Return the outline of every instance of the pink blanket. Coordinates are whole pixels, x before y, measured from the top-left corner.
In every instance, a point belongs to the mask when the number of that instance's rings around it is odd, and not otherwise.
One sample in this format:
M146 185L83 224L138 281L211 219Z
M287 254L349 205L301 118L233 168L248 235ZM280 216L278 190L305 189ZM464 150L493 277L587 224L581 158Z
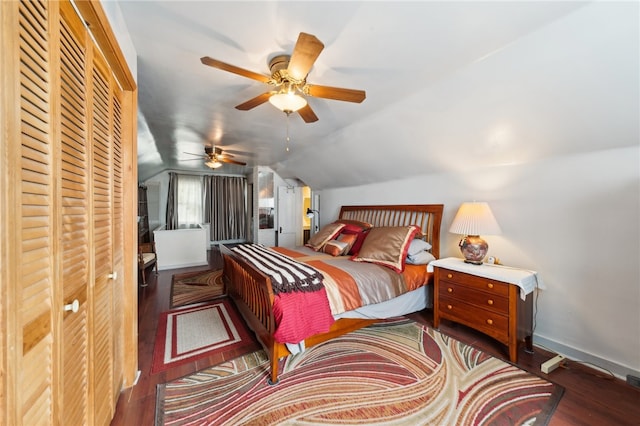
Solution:
M327 332L334 321L329 304L325 289L324 288L313 292L302 292L280 293L275 296L273 308L274 315L277 326L274 337L277 342L284 343L298 343L315 334Z

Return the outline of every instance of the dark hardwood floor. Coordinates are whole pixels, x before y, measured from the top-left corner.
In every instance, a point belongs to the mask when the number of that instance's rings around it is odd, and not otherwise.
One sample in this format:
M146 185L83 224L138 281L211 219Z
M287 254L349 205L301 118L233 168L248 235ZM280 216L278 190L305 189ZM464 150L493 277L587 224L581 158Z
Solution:
M547 376L540 371L540 364L555 355L535 346L533 355L526 352L520 347L518 366L537 375L544 377L564 387L565 392L548 425L640 425L640 389L632 387L622 380L613 378L605 373L574 361L568 361L566 367L557 369ZM218 250L211 250L209 254L209 267L186 268L177 270L161 271L157 276L151 271L147 280L149 286L139 289L139 360L140 378L134 387L123 390L119 398L112 425L132 425L141 426L154 424L157 385L187 375L223 361L223 357L212 357L156 374L150 374L157 324L160 313L169 310L170 285L173 274L222 267ZM466 327L443 321L440 331L468 344L474 345L501 359L507 360L507 348L485 336ZM409 315L412 319L432 326L432 312L427 310ZM224 358L236 358L242 353L227 353Z

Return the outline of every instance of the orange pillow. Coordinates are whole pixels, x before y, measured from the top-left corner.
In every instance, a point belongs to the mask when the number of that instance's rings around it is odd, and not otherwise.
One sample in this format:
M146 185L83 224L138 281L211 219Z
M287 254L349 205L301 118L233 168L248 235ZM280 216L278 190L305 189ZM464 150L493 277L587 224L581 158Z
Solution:
M358 236L357 234L351 234L341 233L337 239L339 241L343 242L347 244L347 246L343 252L342 254L344 255L349 254L350 251L352 247L353 247L357 240Z
M342 255L347 247L347 243L342 242L337 240L331 240L326 242L322 249L323 252L329 254L333 256L338 256Z
M322 251L333 256L340 256L348 254L349 250L353 244L356 240L357 236L352 234L340 234L337 239L330 240L322 247Z

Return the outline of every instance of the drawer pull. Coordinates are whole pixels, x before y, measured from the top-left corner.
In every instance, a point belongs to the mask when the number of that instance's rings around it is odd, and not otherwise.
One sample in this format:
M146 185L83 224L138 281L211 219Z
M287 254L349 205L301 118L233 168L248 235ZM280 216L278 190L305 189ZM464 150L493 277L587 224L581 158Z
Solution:
M487 324L492 325L493 325L493 320L491 319L487 319L486 322Z
M454 292L452 291L454 290L450 287L446 289L448 290L447 291L450 293Z
M453 276L450 272L448 275L447 273L447 278L451 279Z
M491 299L490 299L488 300L487 301L488 305L493 305L494 303L495 302Z
M450 305L447 305L447 309L451 310L452 309L452 305L448 304Z
M493 289L494 286L493 283L488 283L487 286L489 289Z

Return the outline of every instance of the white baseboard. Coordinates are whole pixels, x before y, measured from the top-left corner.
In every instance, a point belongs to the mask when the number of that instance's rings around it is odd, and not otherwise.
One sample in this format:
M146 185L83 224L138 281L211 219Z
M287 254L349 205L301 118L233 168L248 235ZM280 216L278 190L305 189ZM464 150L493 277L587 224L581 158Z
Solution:
M204 261L206 262L192 262L173 264L169 264L159 265L158 268L159 271L162 270L176 269L190 267L206 265L208 265L208 261Z
M624 365L585 352L568 346L558 342L538 335L534 335L533 342L534 346L538 346L555 352L571 360L579 361L587 363L610 372L622 380L626 380L627 373L637 377L640 376L640 371Z

